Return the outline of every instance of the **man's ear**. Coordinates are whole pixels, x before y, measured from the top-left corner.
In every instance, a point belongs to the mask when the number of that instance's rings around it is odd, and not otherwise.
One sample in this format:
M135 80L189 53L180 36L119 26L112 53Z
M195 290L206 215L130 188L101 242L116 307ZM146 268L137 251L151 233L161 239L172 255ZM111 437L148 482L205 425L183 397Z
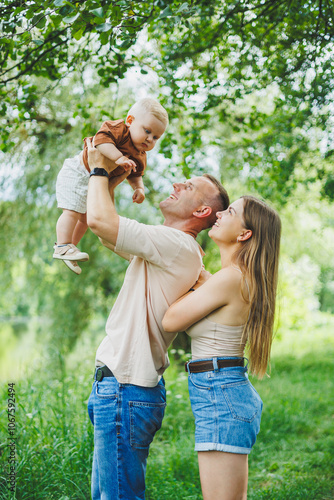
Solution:
M210 216L212 212L212 208L208 206L201 206L194 212L193 213L194 216L198 218L204 218Z
M132 115L128 115L126 119L126 120L125 124L129 127L133 121L134 120L134 116Z
M252 234L252 231L248 229L246 230L244 230L237 238L237 242L246 241L251 238Z

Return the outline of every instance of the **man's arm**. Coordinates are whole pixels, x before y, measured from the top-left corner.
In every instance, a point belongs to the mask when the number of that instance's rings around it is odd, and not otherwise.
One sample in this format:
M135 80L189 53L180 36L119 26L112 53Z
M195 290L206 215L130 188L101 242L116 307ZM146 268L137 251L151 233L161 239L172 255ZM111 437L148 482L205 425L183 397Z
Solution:
M87 223L90 228L99 238L105 242L106 246L110 244L115 247L117 239L119 224L119 218L113 200L113 189L131 172L129 171L109 182L108 176L98 176L94 175L90 177L88 186L87 209ZM87 140L88 152L88 161L91 171L95 168L103 168L109 172L107 163L103 155L92 145L91 141Z
M99 238L99 239L103 246L110 249L111 250L116 254L121 257L128 261L130 261L132 256L128 253L115 250L115 246L113 244L106 241L101 238Z

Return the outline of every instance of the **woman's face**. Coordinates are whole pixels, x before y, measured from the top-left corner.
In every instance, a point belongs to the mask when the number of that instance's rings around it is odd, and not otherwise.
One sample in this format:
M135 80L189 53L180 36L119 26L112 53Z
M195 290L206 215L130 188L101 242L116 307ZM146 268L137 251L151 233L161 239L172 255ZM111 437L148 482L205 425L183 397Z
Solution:
M221 212L217 212L217 220L208 233L211 238L217 243L221 242L228 243L236 243L239 236L245 231L245 227L243 219L243 212L244 200L241 198L231 204L226 210Z

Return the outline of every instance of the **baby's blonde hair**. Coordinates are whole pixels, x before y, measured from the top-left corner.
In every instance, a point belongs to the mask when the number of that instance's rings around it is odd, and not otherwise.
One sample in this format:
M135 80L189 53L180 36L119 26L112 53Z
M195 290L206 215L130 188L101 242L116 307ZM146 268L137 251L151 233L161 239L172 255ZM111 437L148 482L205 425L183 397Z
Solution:
M135 117L139 110L145 112L150 113L156 118L163 124L165 128L168 126L168 113L160 103L156 100L152 98L143 98L135 103L128 112L127 116L132 115Z

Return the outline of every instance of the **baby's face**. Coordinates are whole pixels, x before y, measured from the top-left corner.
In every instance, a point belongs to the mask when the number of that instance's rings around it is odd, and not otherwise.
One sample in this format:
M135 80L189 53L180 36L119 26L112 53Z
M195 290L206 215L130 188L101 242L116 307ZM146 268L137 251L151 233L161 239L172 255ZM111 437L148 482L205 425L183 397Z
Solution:
M153 149L157 141L163 134L165 130L165 127L162 122L150 113L144 112L138 112L135 117L133 116L128 116L126 123L129 128L131 139L136 149L141 152L149 151Z

